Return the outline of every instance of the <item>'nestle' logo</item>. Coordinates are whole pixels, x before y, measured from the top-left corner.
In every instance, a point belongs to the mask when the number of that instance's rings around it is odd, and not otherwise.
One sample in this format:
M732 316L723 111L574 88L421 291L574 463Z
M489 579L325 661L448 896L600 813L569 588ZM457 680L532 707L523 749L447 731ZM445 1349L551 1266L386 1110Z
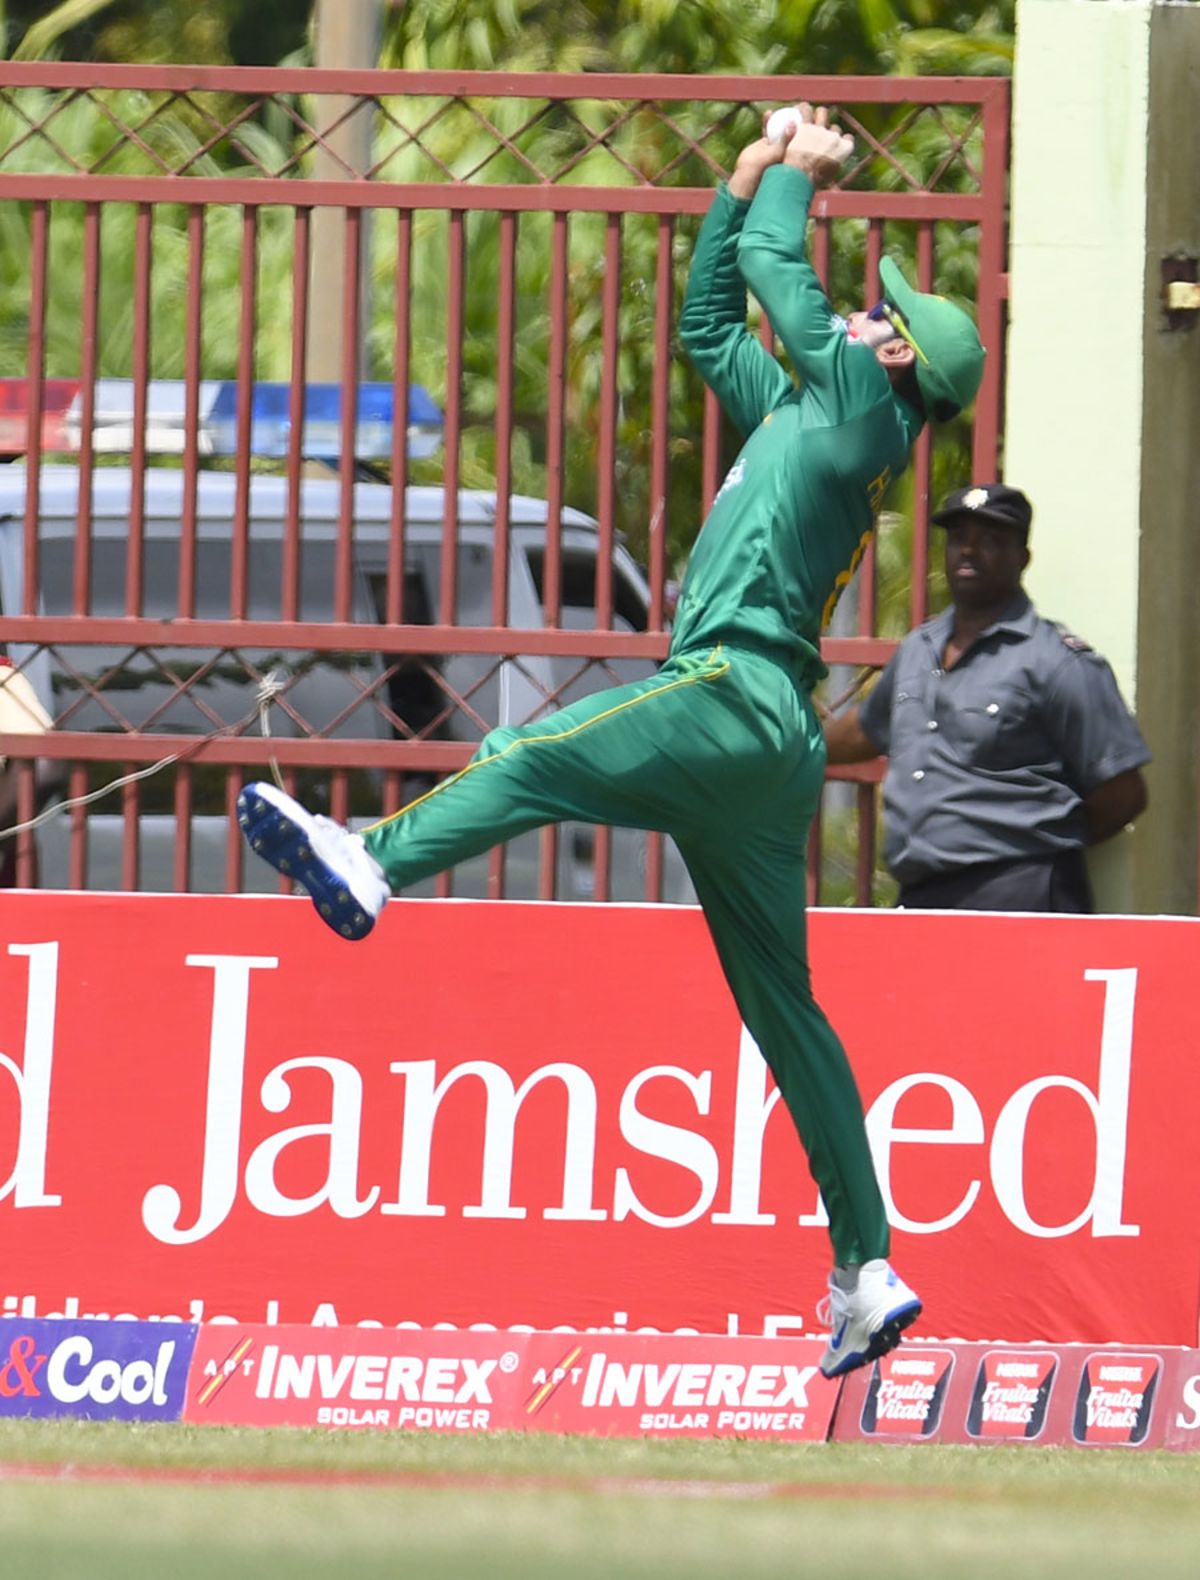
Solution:
M1076 1442L1142 1444L1147 1440L1162 1364L1158 1357L1137 1355L1112 1358L1090 1357L1084 1364L1077 1392L1073 1428Z
M894 1358L886 1355L875 1363L860 1417L860 1428L867 1434L931 1437L938 1430L946 1392L954 1362L952 1354L942 1349L914 1357Z
M1016 1357L992 1353L983 1357L978 1368L967 1416L967 1432L973 1439L1035 1439L1042 1431L1057 1368L1055 1357L1048 1353Z

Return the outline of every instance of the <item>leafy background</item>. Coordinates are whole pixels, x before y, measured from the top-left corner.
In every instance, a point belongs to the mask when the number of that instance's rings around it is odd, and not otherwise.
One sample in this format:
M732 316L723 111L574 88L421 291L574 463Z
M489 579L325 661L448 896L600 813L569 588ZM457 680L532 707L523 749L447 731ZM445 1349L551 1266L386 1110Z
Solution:
M411 0L381 7L377 57L383 68L714 74L1003 74L1012 70L1015 1L985 6L922 0ZM315 28L325 0L68 0L58 5L0 0L0 49L11 58L302 66L314 61ZM618 387L617 524L637 556L648 555L656 221L634 216L623 222ZM584 510L596 510L605 219L582 214L570 226L565 500ZM464 486L489 488L496 476L498 218L468 214L461 473ZM546 493L549 216L523 216L518 235L513 480L518 492ZM89 98L68 102L31 88L0 103L0 169L101 166L107 174L148 167ZM294 124L276 103L210 150L204 114L229 108L197 99L156 118L142 135L169 162L195 155L195 174L234 175L283 166L303 146ZM407 133L437 106L410 98L385 104L374 128L373 153L388 180L426 180L470 172L495 146L467 105L453 105L415 145ZM670 479L667 512L668 573L679 576L701 518L702 388L681 355L671 356ZM205 215L203 371L207 378L235 377L240 315L241 212L212 204ZM411 308L413 376L445 400L447 240L446 215L424 210L414 217ZM291 358L291 210L259 210L255 376L286 379ZM158 205L153 224L151 371L155 377L182 377L188 248L184 208ZM49 376L76 376L84 258L82 205L52 204L46 370ZM99 360L101 375L128 376L133 342L134 210L104 205ZM568 180L582 184L626 183L635 178L603 148L578 156L587 136L612 122L612 104L578 101L520 135L521 151L543 170L578 157ZM24 371L30 294L28 207L0 205L0 372ZM363 375L390 378L394 333L395 226L378 214L369 224ZM894 489L878 540L876 576L879 634L898 636L908 627L911 477ZM756 131L755 112L731 106L714 133L712 105L673 106L672 118L725 169ZM941 224L934 240L935 288L968 301L975 297L977 236L973 227ZM843 220L832 225L829 289L836 307L858 306L864 293L866 225ZM895 146L907 167L922 177L941 164L967 113L952 108L916 119ZM665 124L648 114L634 117L610 138L612 149L634 170L658 170L681 152ZM853 894L852 809L846 793L826 795L826 899ZM932 453L935 498L969 477L970 429L962 422L940 431ZM697 222L680 219L673 237L673 294L680 295ZM477 107L513 136L530 114L528 102L496 100ZM114 117L137 124L152 106L129 91L103 95ZM702 159L684 155L670 177L674 184L711 186L715 173ZM887 224L883 246L912 269L914 226ZM505 154L486 165L481 180L528 181L520 160ZM871 159L854 182L878 187L900 184L894 168ZM7 153L56 102L53 150L37 137ZM897 111L878 105L859 110L865 126L882 135ZM970 173L959 163L941 181L944 190L970 186ZM722 462L732 460L740 436L722 431ZM438 481L440 461L419 465L417 481ZM930 574L934 605L945 597L936 566ZM977 132L965 148L978 165ZM839 618L853 619L853 590Z

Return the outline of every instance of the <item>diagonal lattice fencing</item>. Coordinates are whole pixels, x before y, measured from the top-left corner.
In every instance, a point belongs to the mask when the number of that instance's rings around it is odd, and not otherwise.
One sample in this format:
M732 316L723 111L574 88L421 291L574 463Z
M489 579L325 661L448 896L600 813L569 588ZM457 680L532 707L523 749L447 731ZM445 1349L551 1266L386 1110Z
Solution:
M0 377L0 446L17 461L0 472L0 635L56 716L52 737L3 745L18 768L15 816L182 752L160 773L16 842L17 877L82 886L237 888L258 882L227 830L238 787L277 761L286 783L343 818L390 810L464 759L496 721L519 722L594 688L647 671L665 652L673 591L694 534L739 443L680 355L673 329L698 218L767 108L802 97L834 105L857 150L843 183L814 204L813 257L838 307L873 299L881 256L896 256L919 285L973 300L992 357L974 416L923 440L825 644L835 695L925 613L932 588L926 530L931 501L970 476L995 475L1001 416L1008 94L1003 80L675 78L76 66L0 64ZM442 891L657 899L687 893L674 855L657 840L568 827L549 831L440 885ZM822 898L869 897L875 880L873 773L856 788L830 788L812 881ZM420 445L417 385L440 413L439 444ZM340 386L319 442L314 382ZM388 392L388 420L372 427L376 390ZM269 676L274 699L265 714L255 701Z

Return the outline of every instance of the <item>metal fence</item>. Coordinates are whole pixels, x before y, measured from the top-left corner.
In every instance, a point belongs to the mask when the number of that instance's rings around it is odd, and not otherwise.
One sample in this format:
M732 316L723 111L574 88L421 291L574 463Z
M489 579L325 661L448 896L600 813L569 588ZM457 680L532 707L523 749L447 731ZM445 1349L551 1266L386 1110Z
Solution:
M1000 79L708 78L128 67L0 63L0 241L10 259L0 291L0 445L13 458L0 483L0 640L39 688L57 722L49 737L0 739L17 781L11 822L172 758L170 763L8 845L18 884L238 889L260 883L229 830L240 785L277 765L284 783L344 819L394 810L432 778L458 768L497 719L519 722L595 686L646 671L666 654L673 583L738 441L683 359L672 333L698 219L767 108L802 98L834 106L857 146L842 185L816 198L811 255L839 307L875 299L884 250L905 262L918 285L973 297L990 359L973 420L925 436L824 646L836 689L885 657L928 607L930 502L954 485L998 472L1005 294L1008 83ZM519 856L495 850L478 872L444 876L432 891L660 899L679 892L664 842L602 830L546 829ZM870 901L875 883L875 767L841 771L813 840L812 897ZM338 393L319 442L314 379L334 354ZM440 447L418 446L421 386L440 412ZM323 453L331 481L310 476ZM372 428L381 389L390 410Z

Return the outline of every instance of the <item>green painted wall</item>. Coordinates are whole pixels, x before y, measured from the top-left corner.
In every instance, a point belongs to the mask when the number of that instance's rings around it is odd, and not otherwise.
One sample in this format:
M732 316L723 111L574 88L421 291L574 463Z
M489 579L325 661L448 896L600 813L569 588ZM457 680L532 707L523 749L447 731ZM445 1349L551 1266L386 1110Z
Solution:
M1014 94L1010 296L1004 476L1036 505L1028 588L1044 615L1067 621L1108 657L1156 755L1149 777L1153 804L1135 830L1097 852L1092 869L1100 903L1109 910L1195 911L1199 791L1196 758L1200 658L1195 600L1200 517L1200 330L1168 331L1160 300L1160 258L1178 250L1200 257L1200 91L1200 5L1146 0L1020 0Z

